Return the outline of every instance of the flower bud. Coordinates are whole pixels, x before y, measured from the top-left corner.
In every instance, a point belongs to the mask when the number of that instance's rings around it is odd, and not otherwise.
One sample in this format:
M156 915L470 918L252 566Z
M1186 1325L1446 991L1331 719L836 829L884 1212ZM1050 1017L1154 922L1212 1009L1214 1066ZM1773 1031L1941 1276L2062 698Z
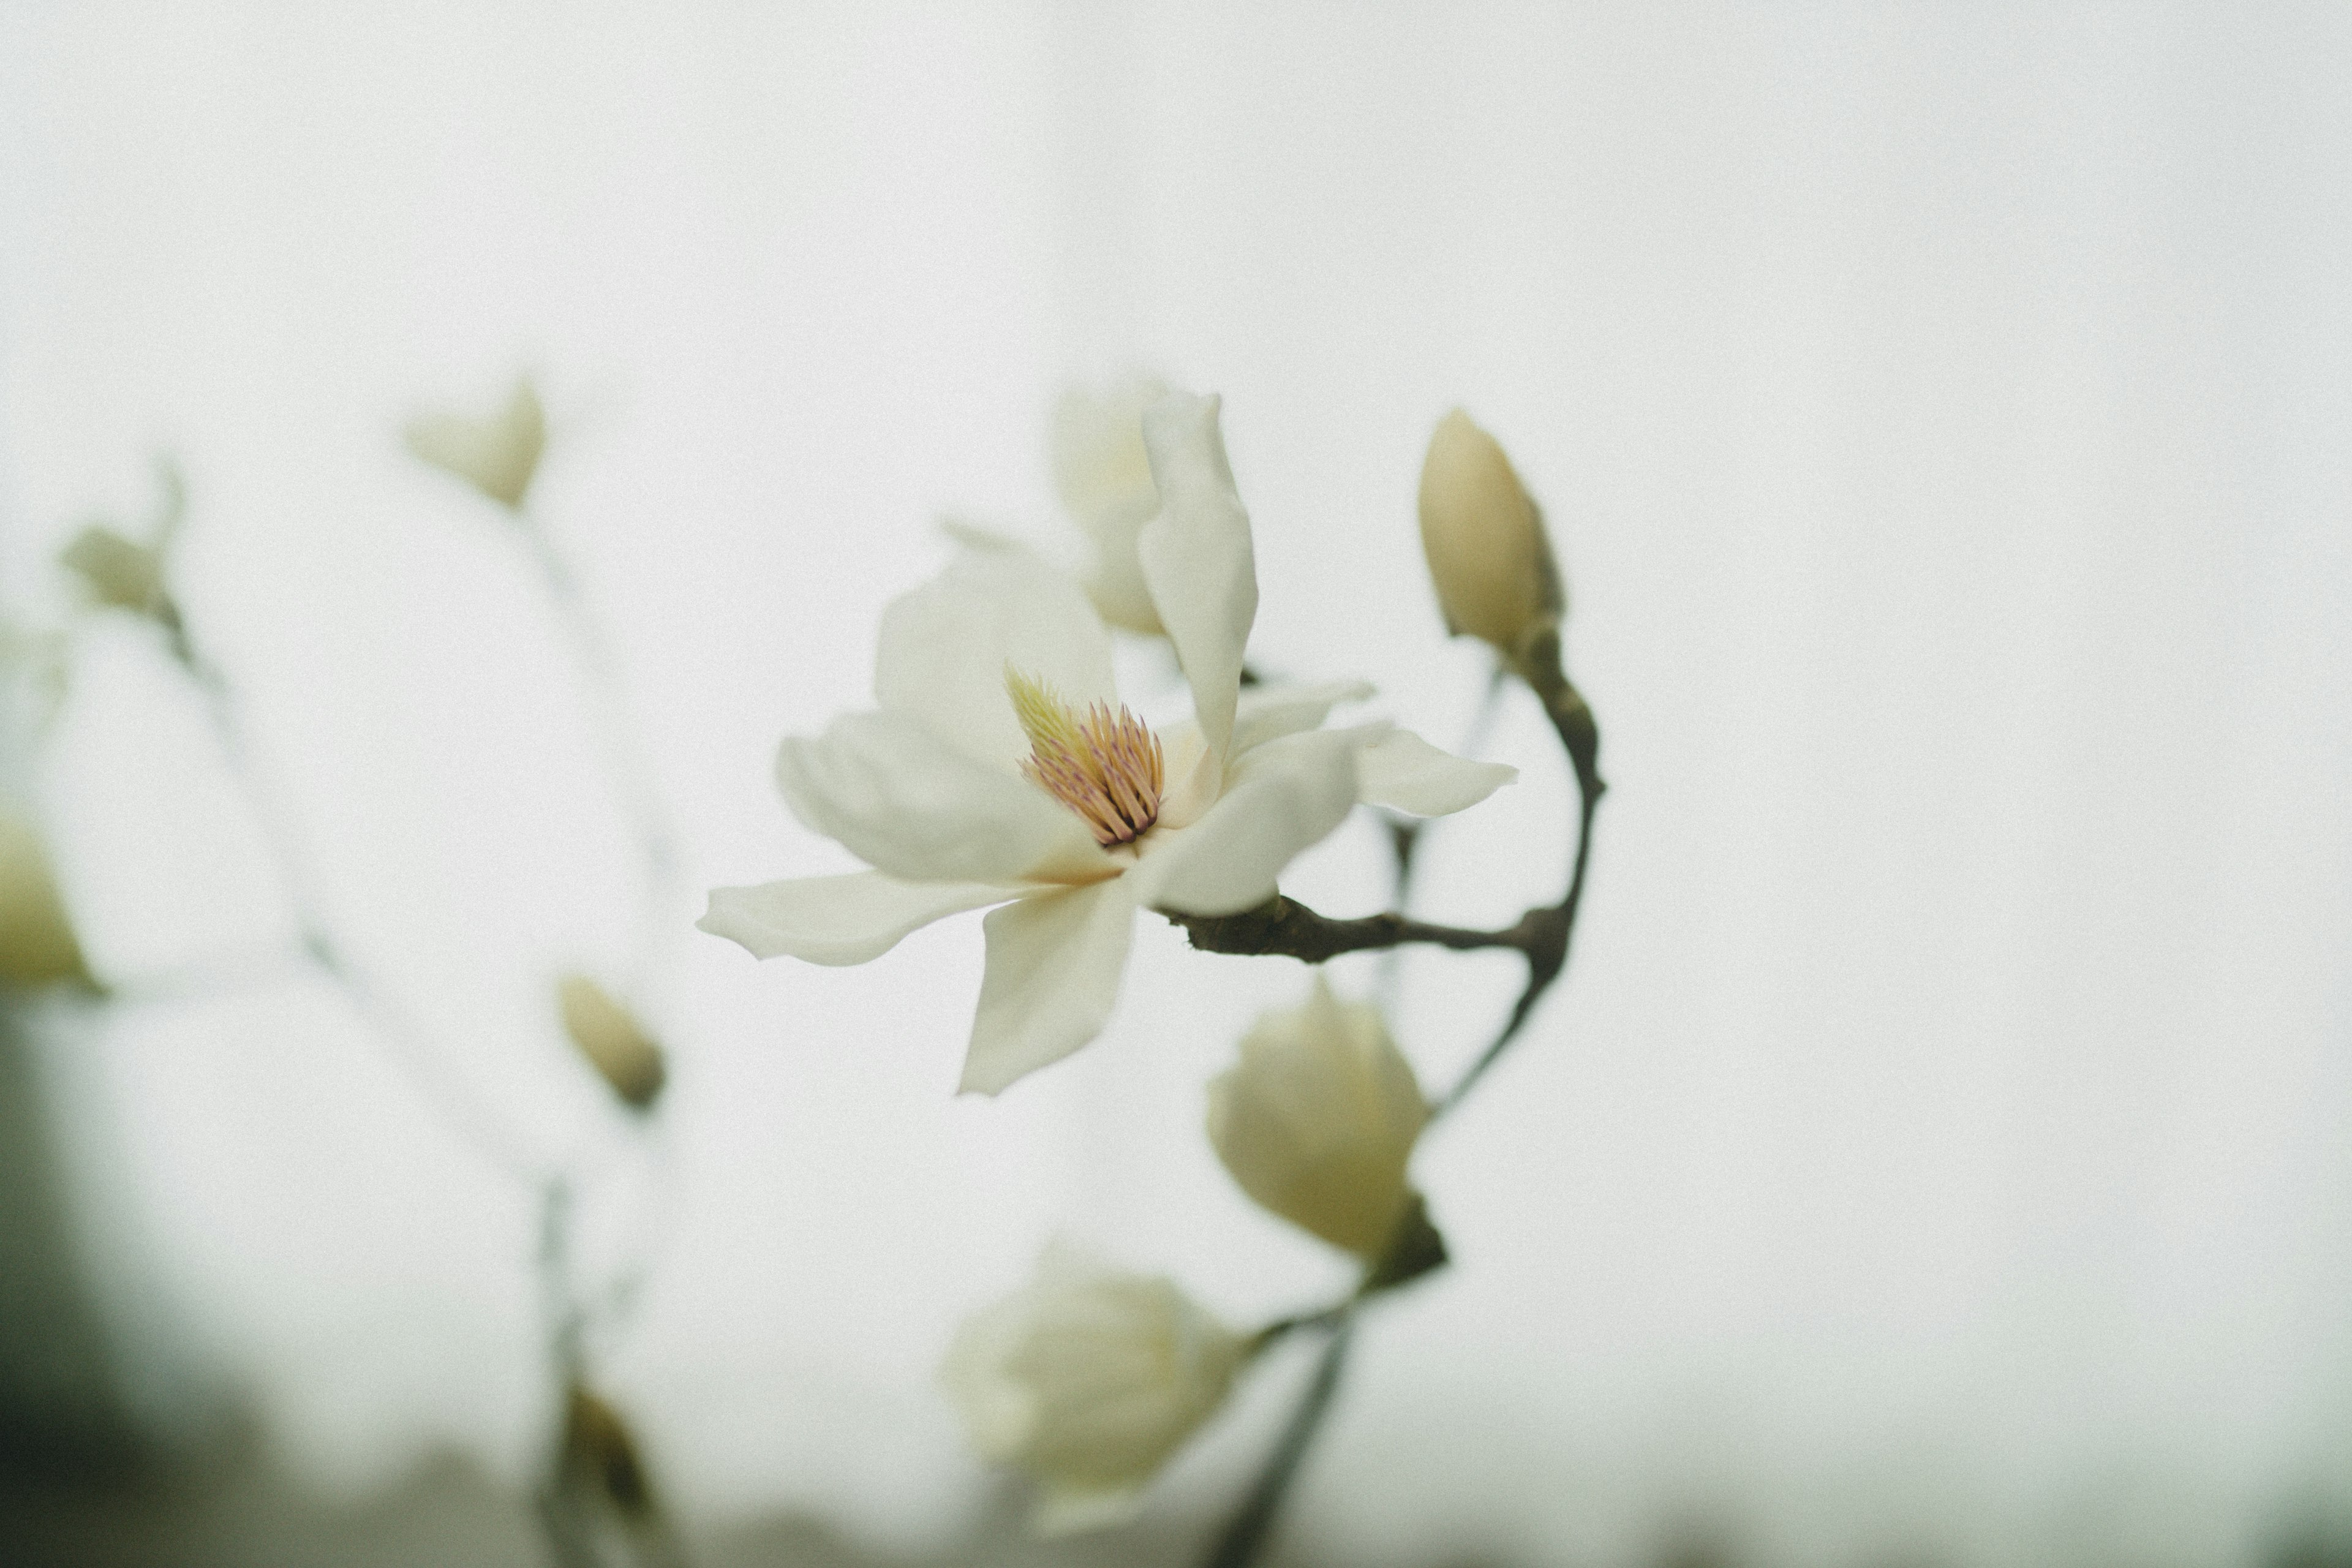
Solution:
M411 454L467 481L498 504L519 511L543 451L546 432L543 411L534 387L527 378L520 381L502 412L482 418L443 410L413 418L404 434Z
M1424 552L1447 629L1454 635L1473 635L1495 646L1508 659L1517 663L1544 634L1556 629L1565 608L1564 594L1539 513L1498 443L1458 408L1443 417L1432 437L1420 482L1419 510Z
M1159 510L1159 499L1140 427L1143 411L1170 394L1159 380L1137 375L1098 393L1074 388L1065 393L1055 413L1051 445L1055 480L1064 506L1090 539L1093 557L1084 581L1097 611L1108 624L1148 635L1161 635L1164 629L1144 580L1137 549L1138 534Z
M582 1055L627 1106L646 1110L657 1099L666 1083L665 1054L631 1013L589 977L575 973L563 976L558 983L558 998L564 1029Z
M34 825L13 811L0 806L0 990L31 990L65 982L95 987L57 888L47 851Z
M1412 1203L1405 1172L1412 1147L1429 1115L1428 1105L1374 1006L1338 1002L1319 973L1305 1006L1264 1014L1241 1042L1241 1061L1209 1085L1208 1133L1221 1159L1244 1192L1269 1211L1370 1262L1381 1261Z
M1247 1352L1247 1340L1224 1327L1165 1279L1119 1273L1066 1243L1048 1246L1032 1285L968 1319L954 1338L940 1375L977 1450L990 1460L1014 1465L1034 1477L1040 1489L1031 1525L1040 1534L1060 1534L1118 1522L1136 1512L1144 1486L1167 1459L1222 1404Z
M86 526L60 553L59 563L80 578L86 594L92 603L141 615L159 615L168 602L161 551L135 542L102 524Z
M567 1391L560 1463L562 1483L610 1505L625 1518L640 1518L655 1511L655 1497L635 1438L618 1411L604 1399L576 1382Z

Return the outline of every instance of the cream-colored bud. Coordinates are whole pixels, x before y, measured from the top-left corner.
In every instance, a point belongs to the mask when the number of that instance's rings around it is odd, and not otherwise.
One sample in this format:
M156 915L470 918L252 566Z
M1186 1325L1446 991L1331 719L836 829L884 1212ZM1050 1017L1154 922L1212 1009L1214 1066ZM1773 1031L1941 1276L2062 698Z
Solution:
M1099 391L1071 389L1064 394L1055 413L1051 447L1055 485L1065 507L1087 535L1093 555L1084 579L1090 597L1108 624L1148 635L1162 635L1162 625L1143 577L1137 545L1139 532L1159 510L1159 499L1141 431L1142 412L1169 395L1165 383L1138 375Z
M1014 1465L1033 1476L1040 1488L1031 1524L1040 1534L1058 1534L1119 1522L1138 1510L1145 1485L1186 1438L1223 1403L1249 1343L1182 1294L1169 1279L1115 1271L1066 1243L1048 1247L1033 1284L968 1319L955 1337L940 1374L977 1451L992 1461Z
M1421 531L1429 569L1449 633L1479 637L1516 662L1547 632L1556 628L1565 607L1564 593L1538 510L1498 443L1458 408L1445 415L1432 436L1418 492Z
M544 414L535 388L528 379L519 381L505 408L492 416L478 417L444 410L420 416L411 421L405 432L406 445L413 455L467 481L490 499L510 510L520 510L543 452L546 434Z
M582 1055L626 1104L640 1110L650 1107L663 1090L667 1077L664 1053L633 1014L593 981L575 973L558 981L558 998L564 1029Z
M0 990L29 990L59 984L94 984L57 887L43 840L32 823L11 810L0 806Z
M163 564L161 550L135 542L102 524L85 526L60 554L59 563L81 580L86 594L93 603L142 615L156 615L167 602Z
M1243 1039L1240 1062L1211 1083L1207 1132L1222 1161L1242 1188L1261 1205L1332 1244L1373 1262L1382 1258L1409 1205L1406 1164L1430 1111L1410 1067L1395 1046L1375 1006L1339 1002L1319 973L1305 1006L1265 1013Z

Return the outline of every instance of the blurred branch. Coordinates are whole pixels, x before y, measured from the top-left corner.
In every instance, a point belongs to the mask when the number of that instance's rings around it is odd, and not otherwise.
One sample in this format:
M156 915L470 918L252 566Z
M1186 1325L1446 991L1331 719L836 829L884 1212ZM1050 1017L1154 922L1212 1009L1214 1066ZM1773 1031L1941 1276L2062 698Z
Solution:
M299 948L311 963L341 988L419 1093L462 1140L480 1156L518 1181L534 1184L544 1170L436 1048L422 1024L335 939L323 912L324 907L292 813L280 788L252 743L235 689L225 672L194 639L184 616L175 614L166 626L171 650L203 695L215 735L287 890Z
M643 880L639 952L642 960L656 950L671 920L668 905L677 889L680 864L677 839L661 795L653 764L625 697L619 665L603 624L590 607L572 568L541 520L527 516L520 531L582 672L593 708L592 721L611 782L637 841Z
M1286 1492L1307 1454L1337 1393L1354 1325L1351 1311L1344 1308L1304 1321L1323 1328L1328 1319L1328 1337L1301 1401L1259 1478L1226 1527L1207 1561L1207 1568L1243 1568L1254 1562L1270 1532Z

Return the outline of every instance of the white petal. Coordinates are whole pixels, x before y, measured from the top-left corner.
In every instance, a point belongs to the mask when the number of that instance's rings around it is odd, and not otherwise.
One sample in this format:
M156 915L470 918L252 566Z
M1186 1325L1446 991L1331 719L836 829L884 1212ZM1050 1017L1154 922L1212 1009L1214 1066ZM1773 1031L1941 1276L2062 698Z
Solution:
M1156 405L1144 415L1144 436L1161 502L1161 511L1140 533L1138 548L1147 584L1192 691L1196 715L1212 751L1222 759L1228 752L1244 651L1258 601L1249 521L1236 490L1218 425L1219 398L1176 395Z
M876 672L876 699L883 709L913 716L940 738L973 759L1010 769L1030 751L1004 687L1007 664L1055 688L1065 699L1082 706L1099 700L1114 703L1109 637L1080 585L1024 546L1007 541L965 550L943 574L891 604L883 617Z
M1116 867L1078 816L1025 779L980 763L940 741L919 721L901 713L866 713L841 716L818 739L787 738L779 752L778 782L791 808L807 826L835 839L881 871L912 881L1092 881L1115 873Z
M914 930L945 916L1016 897L1018 889L971 883L905 883L874 871L840 876L791 879L757 886L713 889L708 912L698 923L699 929L738 942L759 959L787 955L824 965L860 964L880 955Z
M1040 1482L1031 1506L1027 1525L1033 1534L1040 1538L1054 1539L1122 1524L1134 1519L1141 1512L1149 1479L1127 1486L1092 1488L1050 1481Z
M1164 631L1151 601L1137 554L1137 534L1160 508L1140 430L1143 411L1168 395L1169 387L1153 378L1131 377L1098 393L1074 389L1065 394L1055 414L1052 442L1053 472L1065 506L1091 540L1094 560L1086 578L1088 594L1107 622L1137 632L1159 636Z
M1285 737L1255 749L1239 761L1224 793L1195 825L1145 840L1146 857L1122 880L1138 883L1133 895L1139 902L1200 915L1229 915L1253 907L1274 896L1279 873L1292 858L1332 831L1357 802L1355 755L1364 740L1360 731L1315 731Z
M1361 700L1373 695L1374 688L1366 682L1356 681L1295 687L1258 687L1240 694L1230 751L1235 757L1267 741L1322 725L1331 708L1342 702Z
M1091 887L1039 894L998 910L983 922L987 942L986 967L961 1089L991 1094L1085 1046L1100 1032L1110 1016L1132 937L1134 902L1124 878Z
M1517 769L1505 764L1473 762L1445 752L1410 731L1393 728L1361 750L1357 758L1359 797L1365 804L1385 805L1423 816L1449 815L1476 804L1517 776Z

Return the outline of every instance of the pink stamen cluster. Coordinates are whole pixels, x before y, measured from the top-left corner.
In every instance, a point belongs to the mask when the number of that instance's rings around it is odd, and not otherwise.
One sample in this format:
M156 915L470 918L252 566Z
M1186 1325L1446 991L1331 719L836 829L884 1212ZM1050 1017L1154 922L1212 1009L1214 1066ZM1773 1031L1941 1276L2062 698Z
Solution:
M1067 712L1065 723L1032 729L1033 754L1021 763L1023 773L1079 814L1105 847L1132 842L1152 826L1160 813L1164 763L1160 739L1122 704L1116 711L1097 701L1082 719Z

